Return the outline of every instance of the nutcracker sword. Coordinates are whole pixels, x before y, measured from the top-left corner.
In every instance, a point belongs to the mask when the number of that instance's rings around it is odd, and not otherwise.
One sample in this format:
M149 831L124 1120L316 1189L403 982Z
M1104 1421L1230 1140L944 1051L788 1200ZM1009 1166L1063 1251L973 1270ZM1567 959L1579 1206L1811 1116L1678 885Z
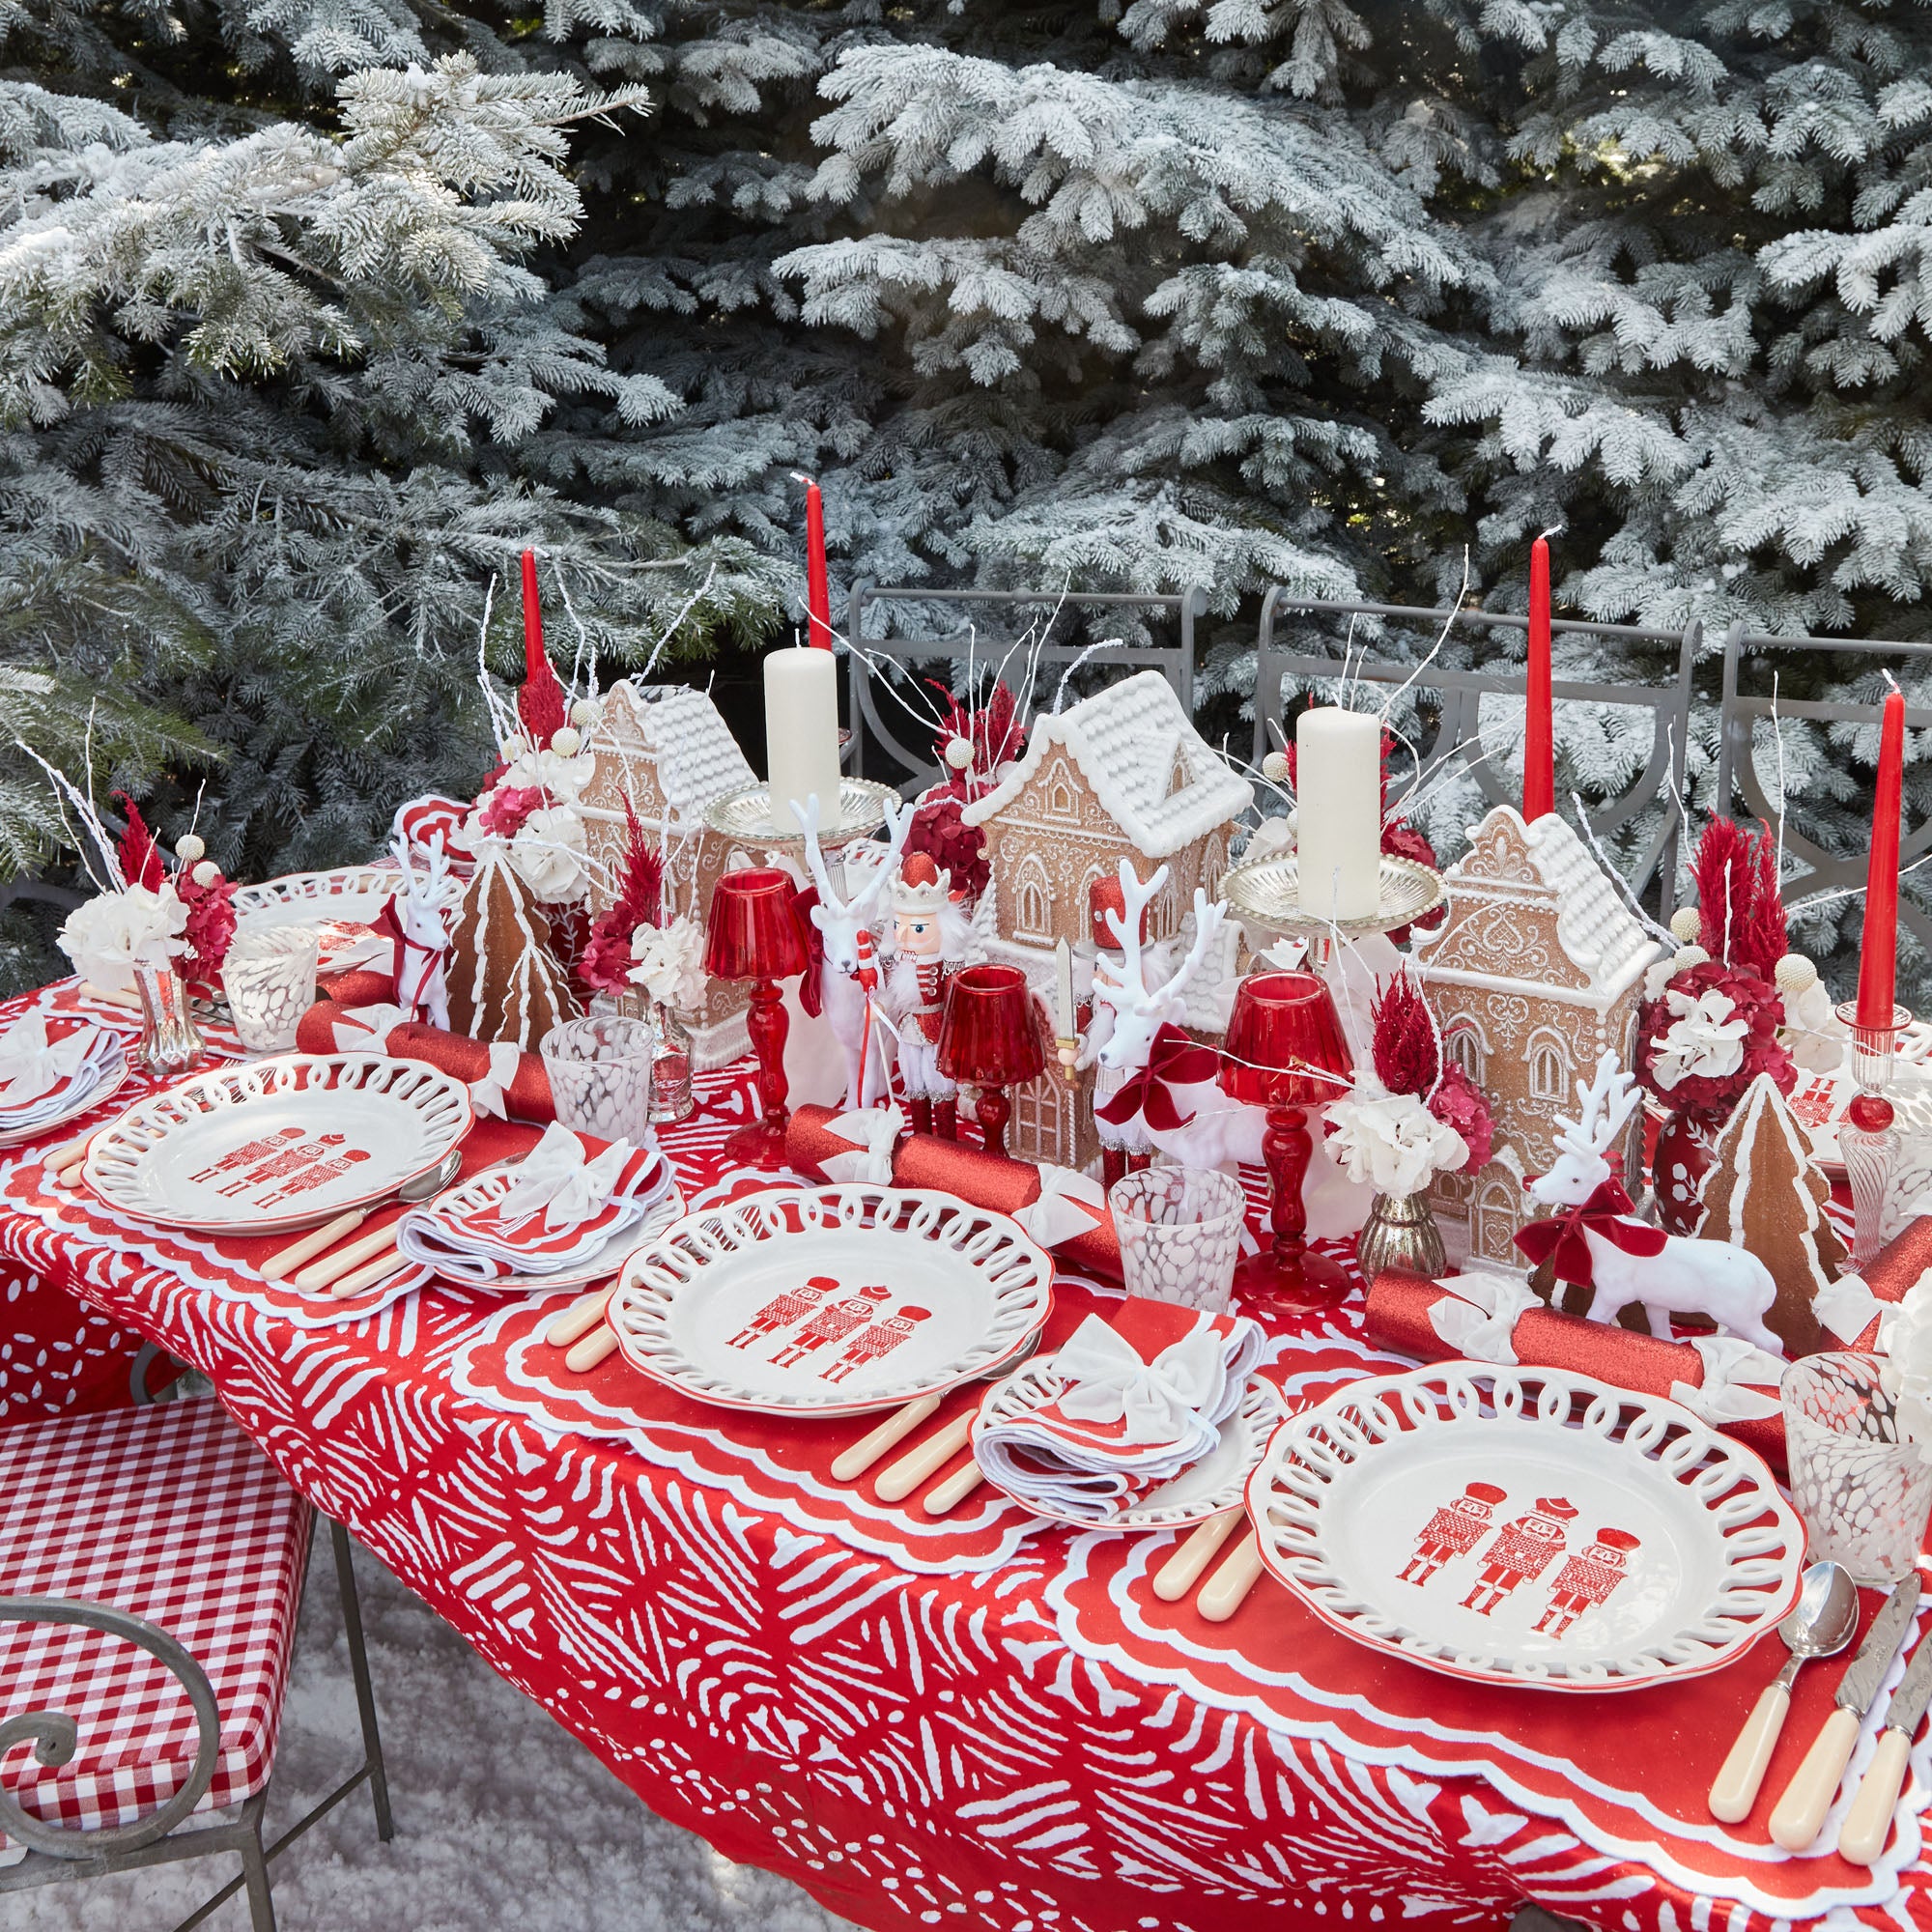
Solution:
M1071 1082L1079 1046L1073 989L1071 950L1068 942L1063 937L1055 948L1056 985L1055 990L1056 1046L1065 1077Z

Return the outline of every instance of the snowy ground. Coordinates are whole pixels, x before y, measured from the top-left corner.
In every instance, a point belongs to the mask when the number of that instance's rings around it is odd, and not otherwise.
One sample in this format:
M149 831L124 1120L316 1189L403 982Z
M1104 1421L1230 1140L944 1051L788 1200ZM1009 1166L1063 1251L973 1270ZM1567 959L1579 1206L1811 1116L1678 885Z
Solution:
M367 1798L359 1791L274 1862L274 1895L282 1932L846 1932L846 1926L783 1879L721 1859L697 1837L658 1820L545 1713L498 1678L440 1620L374 1560L358 1551L357 1568L399 1833L389 1846L379 1845ZM355 1714L327 1544L318 1538L268 1822L270 1839L349 1773L357 1757ZM235 1860L213 1860L39 1889L0 1901L5 1932L164 1932L235 1874ZM246 1932L250 1919L240 1894L205 1922L215 1932ZM1558 1921L1524 1913L1514 1932L1554 1932Z

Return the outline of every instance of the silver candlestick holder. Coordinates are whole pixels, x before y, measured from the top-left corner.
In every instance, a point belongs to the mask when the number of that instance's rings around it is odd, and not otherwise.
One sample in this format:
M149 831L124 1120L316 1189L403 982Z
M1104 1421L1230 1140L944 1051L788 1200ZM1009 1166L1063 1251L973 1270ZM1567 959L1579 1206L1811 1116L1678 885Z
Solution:
M1855 1210L1852 1267L1862 1272L1883 1247L1883 1223L1896 1151L1894 1108L1888 1094L1895 1076L1898 1040L1913 1020L1906 1007L1894 1005L1889 1025L1861 1025L1855 1001L1837 1006L1836 1016L1851 1034L1851 1069L1857 1090L1836 1131Z
M1238 920L1275 934L1305 938L1317 969L1326 966L1335 942L1372 933L1387 933L1427 917L1442 902L1445 890L1440 873L1418 862L1384 853L1379 861L1378 908L1374 914L1352 919L1332 919L1304 912L1299 903L1297 856L1282 853L1233 867L1222 879L1217 896Z
M807 843L803 833L778 823L769 785L760 784L723 795L706 806L702 818L709 828L746 848L803 855ZM871 837L885 826L888 804L898 804L898 792L891 785L847 777L840 780L838 809L819 828L818 842L826 851Z

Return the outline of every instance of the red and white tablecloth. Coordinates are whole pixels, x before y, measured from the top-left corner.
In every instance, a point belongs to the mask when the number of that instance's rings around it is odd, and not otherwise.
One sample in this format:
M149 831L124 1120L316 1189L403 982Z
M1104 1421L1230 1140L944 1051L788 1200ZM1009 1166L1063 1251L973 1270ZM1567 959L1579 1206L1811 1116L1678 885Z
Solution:
M559 1306L439 1286L327 1327L251 1270L274 1243L206 1242L149 1231L66 1190L18 1149L0 1155L0 1236L14 1350L0 1365L0 1413L74 1404L117 1332L143 1331L208 1373L229 1407L300 1490L348 1524L505 1675L551 1710L663 1816L698 1832L729 1857L786 1872L838 1913L872 1928L949 1924L996 1932L1224 1932L1322 1922L1492 1925L1520 1900L1630 1932L1763 1932L1781 1919L1884 1926L1932 1922L1932 1867L1921 1855L1918 1813L1932 1785L1932 1743L1918 1746L1904 1830L1870 1873L1827 1855L1795 1859L1707 1817L1703 1793L1773 1662L1760 1652L1695 1685L1594 1698L1507 1693L1433 1675L1333 1635L1267 1580L1224 1626L1153 1599L1148 1580L1174 1542L1040 1526L986 1491L940 1522L831 1477L830 1462L864 1425L766 1422L689 1404L614 1365L572 1377L535 1332ZM1358 1376L1406 1366L1362 1341L1358 1305L1280 1332L1269 1370L1297 1403ZM748 1079L730 1071L704 1081L700 1116L664 1138L694 1203L748 1183L723 1173L721 1142L755 1106ZM1833 1672L1802 1678L1774 1786L1828 1711ZM529 1143L535 1131L486 1122L473 1139L472 1166ZM1063 1282L1055 1321L1065 1331L1104 1293ZM34 996L70 1007L71 987Z

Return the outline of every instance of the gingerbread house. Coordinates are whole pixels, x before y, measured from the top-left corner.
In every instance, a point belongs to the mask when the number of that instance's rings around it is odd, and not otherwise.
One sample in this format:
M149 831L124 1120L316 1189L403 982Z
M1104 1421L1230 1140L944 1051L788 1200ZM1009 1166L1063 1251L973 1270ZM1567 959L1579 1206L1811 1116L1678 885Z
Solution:
M1007 769L996 787L967 807L961 817L985 833L994 910L987 956L1021 966L1038 990L1051 997L1055 949L1062 940L1077 947L1088 939L1090 887L1128 859L1145 879L1163 862L1170 874L1147 917L1150 940L1184 941L1196 887L1214 898L1237 822L1253 802L1250 787L1199 735L1166 677L1151 669L1126 678L1060 712L1036 718L1025 753ZM1052 1066L1039 1080L1013 1091L1009 1144L1019 1156L1082 1168L1098 1154L1091 1121L1090 1078L1071 1088ZM1189 1024L1219 1031L1232 985L1232 956L1221 970L1203 970L1189 995ZM1231 952L1238 935L1226 928L1225 943Z
M597 768L580 799L593 872L589 908L593 917L607 907L625 853L627 798L646 833L666 846L665 903L668 915L688 915L703 923L717 880L724 870L753 861L702 822L704 810L714 799L757 783L756 777L708 694L683 685L634 686L626 679L604 695L602 720L589 738ZM704 1003L693 1035L698 1064L718 1065L748 1049L744 1017L749 989L741 983L707 979Z
M1492 1158L1478 1174L1441 1177L1430 1195L1448 1246L1461 1257L1521 1271L1514 1236L1535 1210L1522 1183L1554 1163L1553 1122L1560 1112L1575 1117L1577 1080L1590 1075L1605 1050L1628 1065L1645 970L1662 953L1577 834L1553 813L1526 826L1515 808L1498 805L1470 834L1470 850L1444 874L1449 915L1435 933L1418 933L1412 952L1442 1032L1444 1055L1491 1096L1496 1125ZM1640 1175L1633 1122L1624 1171Z

